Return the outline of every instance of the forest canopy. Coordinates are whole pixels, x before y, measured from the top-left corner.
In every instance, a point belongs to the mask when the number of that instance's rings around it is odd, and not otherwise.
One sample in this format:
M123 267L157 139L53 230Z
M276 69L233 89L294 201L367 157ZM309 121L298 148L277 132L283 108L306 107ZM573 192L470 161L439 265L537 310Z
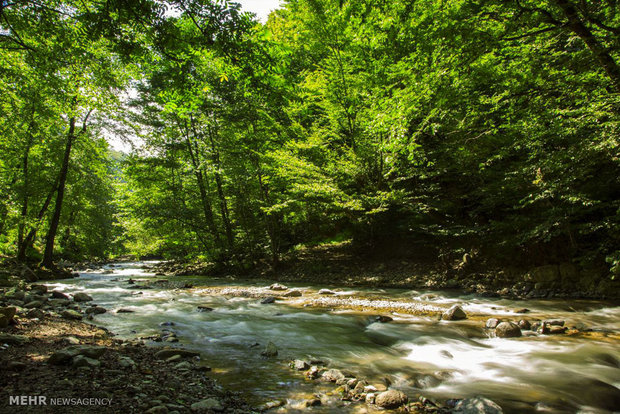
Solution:
M511 261L527 266L562 262L603 263L612 275L620 273L620 7L616 0L435 0L375 2L368 0L288 0L263 23L234 2L201 0L1 0L0 19L0 254L52 266L61 258L72 260L128 254L200 259L246 266L265 260L276 266L282 255L304 246L347 241L361 251L377 249L398 254L423 249L435 258L473 253L495 263ZM105 139L113 136L135 143L131 152L112 151Z

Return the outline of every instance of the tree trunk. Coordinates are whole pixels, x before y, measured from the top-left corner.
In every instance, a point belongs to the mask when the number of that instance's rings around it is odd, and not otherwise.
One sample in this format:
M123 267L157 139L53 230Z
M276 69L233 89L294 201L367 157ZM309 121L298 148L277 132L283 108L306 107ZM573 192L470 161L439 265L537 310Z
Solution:
M55 184L48 194L44 203L39 211L36 224L29 232L20 246L17 257L18 261L23 262L26 260L26 254L27 250L32 244L38 230L39 224L44 216L51 202L53 196L56 191L57 183Z
M46 243L43 260L40 265L49 268L53 268L53 260L54 244L62 210L66 181L69 165L72 146L75 138L75 118L73 115L70 119L69 131L67 137L67 138L63 161L59 175L57 193L54 210L46 238Z
M620 93L620 68L612 56L608 53L606 49L593 34L587 26L582 21L574 5L568 0L553 0L556 5L560 7L568 22L568 26L587 46L594 55L600 65L609 77L616 92Z

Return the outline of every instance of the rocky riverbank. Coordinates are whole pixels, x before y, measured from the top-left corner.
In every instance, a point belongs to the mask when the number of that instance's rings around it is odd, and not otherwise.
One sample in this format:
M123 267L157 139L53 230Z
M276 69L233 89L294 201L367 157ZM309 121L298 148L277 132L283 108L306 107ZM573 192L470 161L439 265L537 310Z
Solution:
M50 292L42 285L36 285L27 290L13 289L3 291L0 297L0 365L2 372L0 379L0 412L77 413L87 412L160 414L164 413L209 412L247 413L252 411L240 396L221 389L208 374L210 368L203 365L195 353L176 348L149 347L139 340L125 341L117 339L105 329L86 323L81 319L106 310L92 305L87 294L75 294L72 299L59 292ZM16 396L37 397L23 402Z

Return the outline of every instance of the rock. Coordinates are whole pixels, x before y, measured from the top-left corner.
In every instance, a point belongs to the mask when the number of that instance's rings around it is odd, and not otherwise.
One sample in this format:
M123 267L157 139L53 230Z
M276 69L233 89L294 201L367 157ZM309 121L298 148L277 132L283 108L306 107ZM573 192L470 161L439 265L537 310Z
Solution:
M565 321L563 320L545 320L544 323L551 326L563 326L565 325Z
M522 330L530 330L531 328L531 323L528 321L524 319L520 319L522 320L519 320L518 325Z
M70 336L64 338L62 340L70 345L79 345L80 343L80 342L77 338Z
M176 354L166 359L166 362L171 363L176 362L182 360L183 357L180 355Z
M39 280L38 276L28 267L24 266L21 273L21 277L28 282L35 282Z
M274 408L280 407L286 404L286 401L276 400L272 401L270 401L257 407L258 411L266 411L270 410Z
M295 370L300 371L306 370L309 368L309 364L305 361L301 360L294 360L292 364L292 366Z
M182 361L174 366L175 369L180 370L188 370L192 368L192 364L191 364L187 361Z
M488 329L495 329L500 322L501 322L499 319L495 318L491 318L487 320L486 323L485 327Z
M397 408L407 403L408 399L407 395L402 392L397 390L391 389L376 395L374 403L380 407L392 409Z
M323 295L334 295L337 294L333 291L329 289L320 289L318 293L318 294Z
M314 399L311 399L304 401L304 407L310 407L321 406L321 400L317 398L312 398Z
M368 385L366 381L365 380L361 380L360 382L359 380L353 389L352 392L353 395L360 395L364 393L365 393L365 387Z
M17 345L22 345L27 343L30 342L30 338L24 335L17 335L2 333L0 333L0 344Z
M0 315L0 328L4 328L8 327L9 323L9 319L4 315Z
M345 376L340 370L336 369L329 369L322 374L321 378L323 381L332 382L337 382L341 381L345 379Z
M38 319L42 319L45 315L45 314L42 310L38 309L30 309L26 314L27 317L31 319L37 318Z
M502 322L497 325L495 332L496 336L502 338L508 338L519 337L522 335L521 330L518 325L512 322Z
M116 313L134 313L135 311L129 309L121 308L116 311Z
M74 346L70 346L55 352L48 358L48 363L55 365L67 363L75 357L82 356L92 359L97 359L103 355L107 348L102 346L82 345L76 345ZM86 364L81 366L86 366L90 364Z
M259 302L262 304L271 304L275 302L276 301L275 297L270 297L272 296L264 298Z
M285 286L277 283L275 283L270 286L269 287L270 290L279 291L284 291L288 289L289 288Z
M12 371L21 371L25 369L26 369L27 365L25 363L17 361L11 361L7 363L6 368L7 370Z
M375 320L378 322L383 323L387 323L393 321L393 318L384 315L380 315L375 318Z
M42 305L43 307L43 302L39 300L33 300L24 305L25 308L31 309L36 308L40 308Z
M209 312L214 310L214 309L205 305L201 305L197 306L197 309L202 312Z
M144 413L149 414L168 414L169 412L168 408L166 406L160 405L158 405L151 408Z
M65 310L61 312L61 317L65 319L74 320L80 320L82 319L82 315L78 312L74 310Z
M566 332L567 328L562 326L552 325L550 327L549 325L549 330L548 334L553 335L559 334L563 334Z
M375 393L367 393L365 398L365 402L368 404L374 404L375 402L375 397L376 399Z
M95 359L87 357L83 355L78 355L72 358L72 366L76 367L77 368L82 367L97 368L101 365L99 361Z
M269 357L273 357L278 355L278 351L276 346L270 341L265 348L261 353L262 356Z
M165 321L167 322L163 322L159 323L159 326L175 326L175 323L170 321Z
M300 297L302 296L302 292L298 290L290 290L282 295L282 296L287 297Z
M191 410L195 412L219 411L223 411L223 407L219 400L213 398L209 398L200 401L191 405Z
M104 308L99 306L92 306L94 307L87 308L85 311L86 314L102 314L107 312L108 311Z
M488 399L481 397L473 397L475 398L470 398L459 401L455 406L454 413L465 414L503 414L501 407L492 401Z
M307 371L306 371L304 375L308 378L310 379L314 379L318 378L320 371L320 370L317 366L313 366Z
M467 316L463 310L459 305L455 305L443 313L441 319L450 321L467 319Z
M13 319L16 313L17 309L16 307L0 307L0 315L4 315L7 319L9 321Z
M154 354L157 359L167 359L173 356L178 355L183 358L190 357L199 356L198 352L182 349L164 349Z
M125 356L121 356L120 358L119 356L119 364L122 368L129 369L134 368L136 365L135 361L133 360L129 357Z
M92 301L93 299L91 296L83 292L78 292L73 295L73 298L75 302L83 302Z
M521 314L529 313L530 311L529 309L525 308L520 308L522 309L518 309L513 312Z
M51 292L51 297L56 299L60 299L69 300L70 298L69 296L59 291L54 290L54 291Z

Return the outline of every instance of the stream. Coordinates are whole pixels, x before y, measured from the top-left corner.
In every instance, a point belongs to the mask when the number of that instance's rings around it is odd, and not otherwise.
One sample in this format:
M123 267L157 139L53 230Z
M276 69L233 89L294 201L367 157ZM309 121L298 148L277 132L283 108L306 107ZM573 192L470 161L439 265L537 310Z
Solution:
M143 268L149 261L117 264L79 274L80 278L52 283L50 287L69 293L84 291L94 298L93 302L108 309L107 313L95 316L94 323L105 327L125 340L162 333L163 329L174 331L181 342L175 345L199 351L204 364L213 368L210 374L229 390L242 392L249 402L256 405L273 400L287 400L288 404L272 412L295 412L292 407L315 394L331 392L337 385L306 380L303 374L288 367L292 359L319 359L334 367L367 379L370 384L385 384L386 380L413 399L421 395L436 401L482 395L496 402L508 413L620 413L620 306L598 301L558 300L514 300L478 297L461 293L396 289L351 289L339 291L330 300L357 298L363 303L393 301L418 305L429 309L446 308L459 303L470 317L463 321L439 321L437 315L408 314L395 311L351 309L308 306L309 301L322 298L317 291L328 286L288 285L304 292L302 297L281 299L273 304L260 304L260 298L217 294L217 289L262 289L270 285L270 281L213 279L205 277L158 277ZM494 338L483 328L488 317L511 319L563 319L567 326L587 327L593 331L587 335L532 335L511 339ZM364 403L346 403L334 397L332 403L311 409L316 412L353 413L374 412ZM126 281L130 279L189 281L195 286L191 289L158 288L154 282L151 289L137 289ZM280 351L276 358L264 358L259 354L270 340ZM376 315L389 315L394 321L379 324ZM198 304L214 308L209 312L198 311ZM514 312L525 307L531 311L523 315ZM115 313L119 308L129 309L134 313ZM265 296L279 294L265 289ZM166 343L152 343L156 346L172 345Z

